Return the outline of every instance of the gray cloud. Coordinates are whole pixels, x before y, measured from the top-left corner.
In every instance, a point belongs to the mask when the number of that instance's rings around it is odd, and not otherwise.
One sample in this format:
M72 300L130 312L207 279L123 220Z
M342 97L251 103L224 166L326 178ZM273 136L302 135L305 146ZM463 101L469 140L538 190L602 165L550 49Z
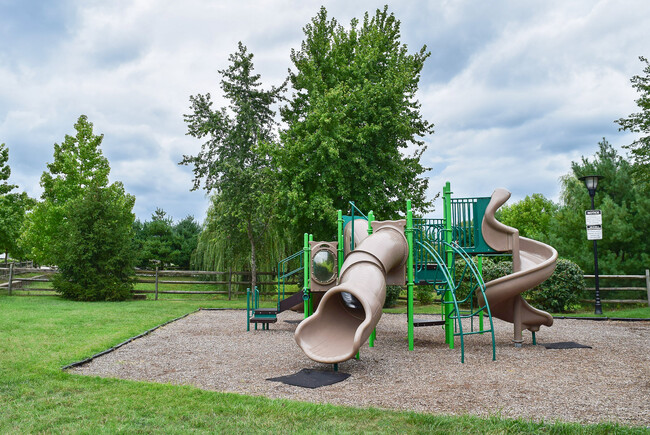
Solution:
M141 1L95 2L4 2L0 4L0 39L13 43L0 45L0 140L10 147L13 182L34 196L40 195L39 177L52 157L53 144L63 141L65 134L74 134L73 125L80 114L87 114L97 133L105 134L103 150L111 161L111 180L120 180L137 199L135 211L140 219L148 219L158 206L179 220L189 213L201 221L209 203L203 192L192 192L192 168L177 166L183 154L197 154L202 142L187 136L182 116L189 111L189 95L211 92L217 106L227 104L220 98L218 70L228 66L227 58L240 40L255 54L255 66L267 86L280 84L291 66L288 53L301 45L303 27L318 12L321 2L264 1L216 2L191 0L164 4ZM413 52L425 44L433 54L423 69L419 97L425 117L436 124L436 134L425 139L429 145L423 162L434 169L429 173L432 196L449 180L457 196L489 195L496 186L513 190L513 201L538 192L557 200L559 177L570 170L570 161L592 155L603 135L619 149L633 138L618 132L612 121L635 111L635 96L628 79L642 70L637 56L647 54L649 3L644 1L505 1L440 1L399 2L390 8L402 22L402 38ZM346 26L352 18L384 6L382 1L328 1L328 12Z

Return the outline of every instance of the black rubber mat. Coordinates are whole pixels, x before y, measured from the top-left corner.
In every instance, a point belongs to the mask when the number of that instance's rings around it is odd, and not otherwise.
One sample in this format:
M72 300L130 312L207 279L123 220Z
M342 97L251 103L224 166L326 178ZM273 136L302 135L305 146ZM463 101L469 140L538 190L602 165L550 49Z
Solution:
M272 378L268 378L267 381L281 382L290 385L308 388L318 388L324 386L331 385L343 381L348 378L350 374L338 372L307 369L303 369L295 374Z
M547 349L563 349L584 348L593 348L590 346L584 345L574 342L558 342L556 343L551 343L543 344L543 346Z

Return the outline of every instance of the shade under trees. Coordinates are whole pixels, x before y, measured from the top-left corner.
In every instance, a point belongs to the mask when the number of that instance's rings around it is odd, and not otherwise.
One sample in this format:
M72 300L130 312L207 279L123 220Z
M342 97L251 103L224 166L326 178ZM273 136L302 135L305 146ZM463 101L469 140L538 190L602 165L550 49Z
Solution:
M385 8L372 15L366 14L362 22L354 19L347 30L328 15L324 6L317 15L304 28L305 38L299 50L292 50L291 59L293 66L288 79L294 92L287 105L280 110L287 128L281 132L281 147L274 153L274 160L279 169L284 216L298 231L313 233L316 239L330 239L335 233L336 210L349 208L348 201L353 200L363 210L372 210L383 219L395 218L404 211L406 199L411 199L415 210L425 212L433 203L426 198L428 180L422 176L426 170L419 161L425 149L422 137L433 133L433 125L422 117L416 95L424 62L430 55L425 46L411 55L401 40L399 20Z

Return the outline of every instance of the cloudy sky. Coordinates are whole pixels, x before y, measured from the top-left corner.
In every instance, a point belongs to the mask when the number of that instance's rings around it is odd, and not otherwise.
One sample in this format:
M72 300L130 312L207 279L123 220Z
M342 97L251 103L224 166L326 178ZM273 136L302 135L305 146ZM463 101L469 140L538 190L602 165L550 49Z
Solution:
M324 3L331 15L343 24L383 6L385 1L198 0L166 1L161 0L81 1L0 0L0 141L10 148L11 181L36 198L42 193L38 180L53 156L53 144L62 142L81 113L88 116L98 134L104 134L103 151L111 163L111 181L122 181L128 191L137 197L135 212L140 219L149 220L154 209L161 208L177 220L191 214L202 222L209 202L203 191L191 192L192 168L177 166L184 154L197 154L202 143L187 135L182 115L189 112L189 95L211 92L218 105L226 105L220 98L218 70L227 66L227 58L241 40L255 56L256 69L267 86L281 84L290 65L289 50L299 47L304 35L302 29ZM650 56L650 3L646 0L504 1L420 0L389 3L389 8L402 23L402 39L413 53L426 43L432 54L423 71L419 96L424 116L435 124L436 133L425 139L429 146L422 162L433 169L428 173L432 195L441 190L445 181L450 181L455 196L489 196L495 187L509 188L515 201L536 192L558 200L559 177L567 173L573 160L593 155L602 136L618 148L633 141L633 136L619 132L613 121L636 111L636 95L628 80L643 70L637 56Z

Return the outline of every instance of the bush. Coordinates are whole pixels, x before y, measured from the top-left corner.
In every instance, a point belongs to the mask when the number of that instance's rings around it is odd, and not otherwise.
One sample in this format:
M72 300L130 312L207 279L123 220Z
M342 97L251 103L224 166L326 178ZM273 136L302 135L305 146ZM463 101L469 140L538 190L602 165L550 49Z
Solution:
M496 262L488 258L483 258L483 278L485 283L507 275L512 274L512 261L500 261Z
M552 276L539 286L526 292L525 296L533 305L552 312L569 312L574 311L580 307L579 296L585 289L584 273L580 267L575 263L567 259L558 259L556 268Z
M83 301L118 301L130 298L133 286L134 264L134 257L131 247L133 232L132 228L134 217L131 211L135 200L132 196L125 194L121 184L115 183L107 188L91 186L79 197L69 201L66 205L65 222L62 227L57 244L57 262L60 272L53 279L53 287L62 294L64 298Z
M389 285L386 289L386 294L385 301L383 307L386 308L391 308L396 306L398 298L402 289L402 286Z
M418 300L421 305L429 305L433 303L434 299L434 290L429 286L418 286L416 292L416 296Z
M551 277L538 286L524 293L525 299L535 307L555 313L575 311L579 306L579 296L586 289L582 269L575 263L566 259L558 259L556 269ZM497 263L484 260L483 275L485 283L512 273L512 261L501 261Z

